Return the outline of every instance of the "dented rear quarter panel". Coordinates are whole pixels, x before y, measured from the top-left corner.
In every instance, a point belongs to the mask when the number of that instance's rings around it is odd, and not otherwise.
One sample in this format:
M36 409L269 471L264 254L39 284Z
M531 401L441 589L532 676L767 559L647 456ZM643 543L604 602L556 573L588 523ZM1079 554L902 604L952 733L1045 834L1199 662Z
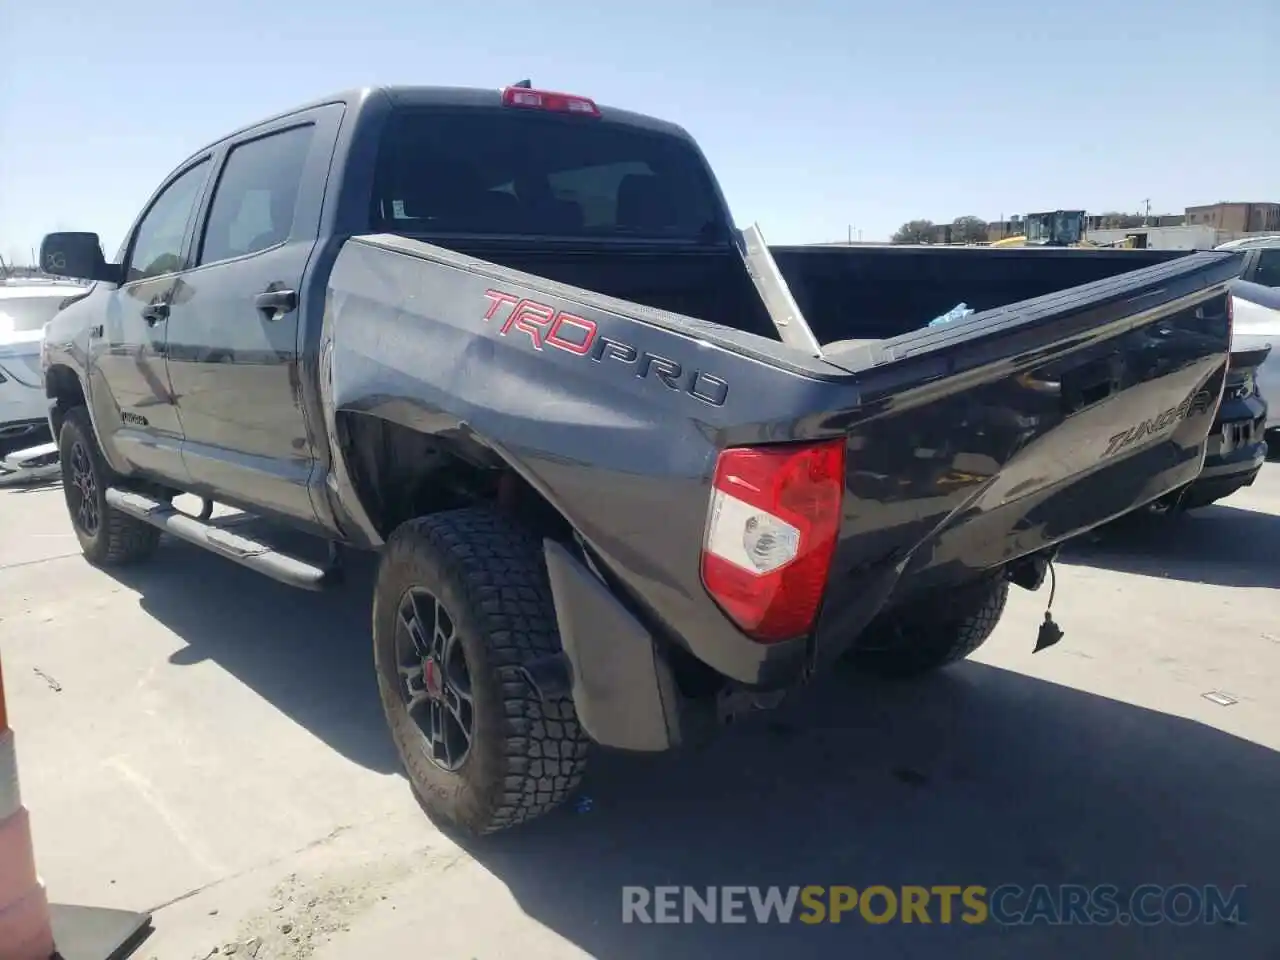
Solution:
M715 453L725 445L840 435L838 426L822 427L820 417L792 413L822 409L832 389L841 391L846 403L856 403L856 389L846 373L788 357L782 345L736 333L729 344L722 329L685 318L671 318L680 333L635 319L636 307L544 281L401 238L360 238L347 243L332 269L321 352L331 400L330 427L338 411L369 414L444 438L481 459L513 467L557 508L673 638L697 637L698 656L730 675L764 681L774 669L786 674L803 654L803 644L747 645L701 588L699 561ZM570 313L596 328L592 346L583 354L536 341L511 319L517 303L493 297L493 291ZM788 370L769 365L771 352Z

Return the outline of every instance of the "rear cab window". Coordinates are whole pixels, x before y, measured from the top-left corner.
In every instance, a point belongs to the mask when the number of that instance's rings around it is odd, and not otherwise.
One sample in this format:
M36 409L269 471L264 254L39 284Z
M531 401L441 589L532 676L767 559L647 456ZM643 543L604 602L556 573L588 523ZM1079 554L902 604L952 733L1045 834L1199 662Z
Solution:
M538 111L487 107L441 107L403 107L392 113L380 147L373 209L374 230L407 235L475 235L577 239L664 241L701 244L724 243L724 214L701 154L683 137L621 122Z

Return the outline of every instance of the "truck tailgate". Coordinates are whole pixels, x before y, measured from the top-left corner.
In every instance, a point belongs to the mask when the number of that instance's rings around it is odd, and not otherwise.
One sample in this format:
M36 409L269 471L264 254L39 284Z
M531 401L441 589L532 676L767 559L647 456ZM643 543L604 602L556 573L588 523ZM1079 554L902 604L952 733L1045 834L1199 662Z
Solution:
M827 357L832 364L859 374L862 407L849 415L845 520L827 605L832 619L868 613L867 595L883 606L928 588L958 583L1119 516L1195 478L1202 466L1206 439L1220 398L1230 343L1230 319L1226 285L1239 271L1240 260L1211 252L1190 257Z

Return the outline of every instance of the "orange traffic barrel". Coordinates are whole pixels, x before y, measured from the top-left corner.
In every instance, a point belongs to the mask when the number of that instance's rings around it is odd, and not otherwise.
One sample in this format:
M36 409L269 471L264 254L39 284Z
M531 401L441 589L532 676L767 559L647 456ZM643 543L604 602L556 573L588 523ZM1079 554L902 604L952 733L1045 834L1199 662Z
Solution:
M54 953L54 938L50 909L44 887L36 871L29 815L22 803L19 787L14 735L9 726L4 694L3 674L0 668L0 960L48 960Z

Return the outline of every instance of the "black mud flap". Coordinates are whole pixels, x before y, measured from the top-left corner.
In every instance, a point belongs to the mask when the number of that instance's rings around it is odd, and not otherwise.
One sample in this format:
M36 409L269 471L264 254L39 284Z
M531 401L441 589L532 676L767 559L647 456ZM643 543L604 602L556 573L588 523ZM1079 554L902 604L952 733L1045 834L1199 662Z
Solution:
M679 695L668 663L661 657L651 635L574 555L557 541L544 540L546 562L554 599L562 646L570 664L572 696L578 718L587 734L602 746L634 751L661 752L680 744Z

